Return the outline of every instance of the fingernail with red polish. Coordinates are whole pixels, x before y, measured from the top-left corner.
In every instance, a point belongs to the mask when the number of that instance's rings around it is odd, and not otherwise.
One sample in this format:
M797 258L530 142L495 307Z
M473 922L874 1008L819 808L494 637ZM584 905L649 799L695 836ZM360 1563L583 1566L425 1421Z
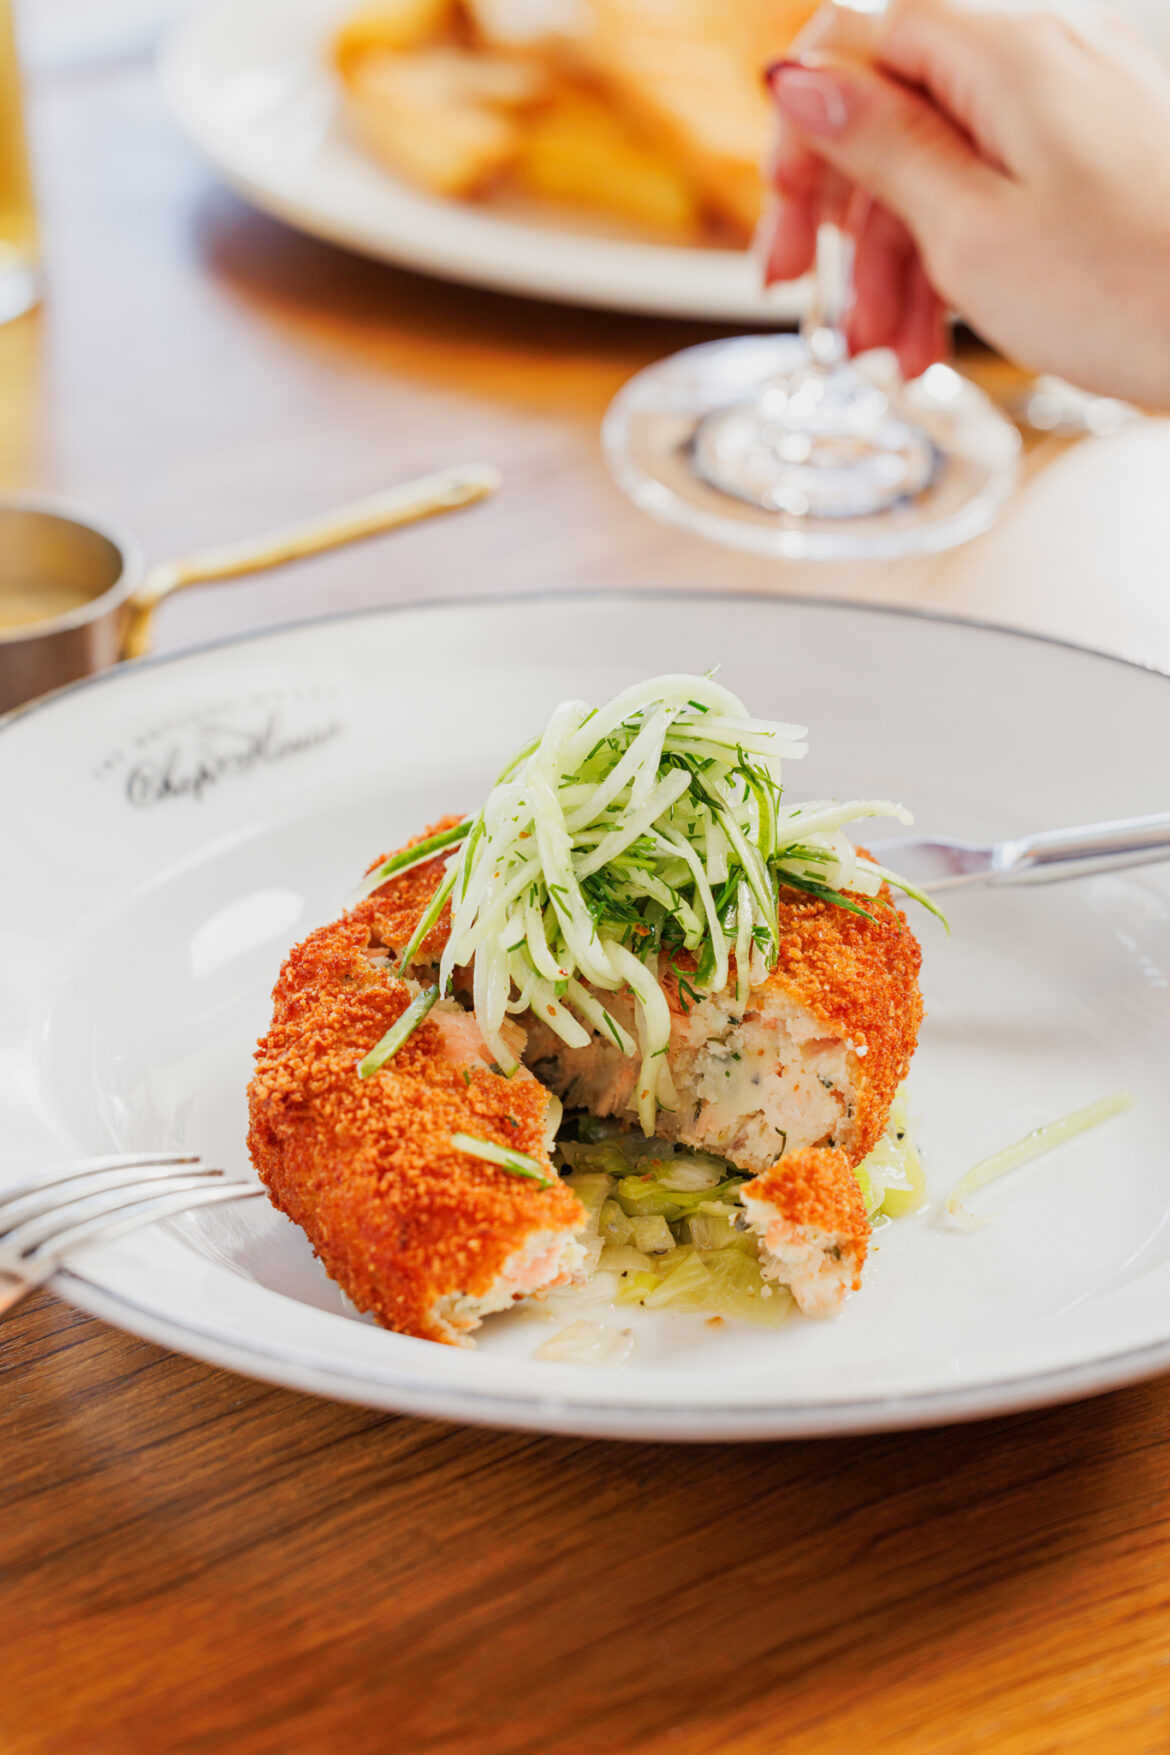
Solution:
M768 69L767 79L778 106L784 115L799 128L812 135L829 136L841 133L850 122L850 110L845 85L834 73L799 63L781 61Z

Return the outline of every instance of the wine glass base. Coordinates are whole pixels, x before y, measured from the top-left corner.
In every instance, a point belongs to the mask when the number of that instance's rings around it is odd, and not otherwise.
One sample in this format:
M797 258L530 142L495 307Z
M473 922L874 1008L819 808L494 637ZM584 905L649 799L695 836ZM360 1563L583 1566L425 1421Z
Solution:
M850 519L883 513L926 490L940 461L928 435L882 406L864 431L804 432L767 422L753 401L703 417L691 442L694 466L706 481L722 492L768 511L821 519Z
M763 443L757 398L764 385L808 367L807 347L797 335L738 337L688 349L642 371L618 393L603 422L602 443L613 476L628 495L651 515L726 544L793 560L880 557L945 549L979 534L991 524L1017 481L1020 434L981 391L947 366L934 366L911 384L902 385L890 356L872 353L854 366L886 400L885 415L854 433L771 433Z

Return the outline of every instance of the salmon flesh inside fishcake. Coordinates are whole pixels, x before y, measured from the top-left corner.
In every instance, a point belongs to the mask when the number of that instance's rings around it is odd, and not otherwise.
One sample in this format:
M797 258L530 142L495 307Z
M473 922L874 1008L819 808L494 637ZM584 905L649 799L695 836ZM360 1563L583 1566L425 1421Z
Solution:
M813 1315L835 1307L858 1282L870 1232L864 1200L853 1172L882 1136L895 1093L909 1069L922 1016L919 944L885 891L878 899L857 898L871 919L795 891L782 890L778 913L780 954L775 968L739 1002L733 972L727 990L711 996L696 994L685 969L666 970L663 981L671 1007L671 1040L666 1058L678 1105L658 1113L657 1131L663 1138L715 1154L755 1177L740 1197L760 1241L763 1270L789 1285L801 1308ZM616 1044L595 1033L587 1048L570 1049L545 1025L528 1017L526 1064L570 1107L602 1116L634 1116L639 1061L622 1055ZM609 1011L632 1033L633 1005L619 996L605 996Z

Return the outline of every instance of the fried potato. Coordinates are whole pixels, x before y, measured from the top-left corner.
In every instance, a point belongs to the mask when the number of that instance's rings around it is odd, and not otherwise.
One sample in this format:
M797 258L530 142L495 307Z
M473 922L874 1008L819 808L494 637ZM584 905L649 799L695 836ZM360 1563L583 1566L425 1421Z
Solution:
M565 86L554 99L527 120L514 166L515 181L535 194L557 201L604 209L663 233L691 236L701 221L693 186L664 153L638 139L599 96Z
M771 106L760 77L765 64L783 51L814 8L811 0L634 0L378 0L352 16L335 38L334 57L346 89L352 121L372 149L396 172L438 195L473 198L503 180L547 200L610 212L663 237L692 238L711 225L724 240L748 237L763 203L759 163L771 130Z
M350 16L334 38L333 52L335 64L345 76L354 63L372 51L405 51L432 41L450 27L456 16L456 0L379 0Z
M498 48L560 49L587 33L592 23L588 0L462 0L463 10L476 36L487 46Z
M348 71L347 82L351 118L371 147L398 172L434 193L449 196L475 195L517 157L523 140L520 111L542 98L549 84L545 70L529 58L498 57L451 45L436 45L404 54L381 52L364 54Z
M656 0L590 0L596 26L586 46L593 72L667 155L694 179L709 205L740 233L749 234L761 210L763 193L759 166L770 135L772 110L761 79L764 67L783 53L814 10L815 0Z

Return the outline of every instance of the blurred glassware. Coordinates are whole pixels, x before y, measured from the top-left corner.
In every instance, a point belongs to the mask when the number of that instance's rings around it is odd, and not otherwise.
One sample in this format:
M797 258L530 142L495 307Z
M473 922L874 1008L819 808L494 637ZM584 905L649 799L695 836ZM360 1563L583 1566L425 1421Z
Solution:
M938 551L969 539L989 527L1016 484L1020 435L981 391L949 368L936 364L911 384L903 383L891 353L851 357L845 330L853 280L853 241L849 195L830 177L822 201L811 293L799 337L739 338L687 350L640 372L614 399L602 425L603 449L616 482L644 511L723 543L791 559L875 558ZM835 45L862 60L872 53L874 21L888 0L836 0Z
M165 33L196 9L197 0L15 0L21 9L21 65L31 74L55 74L110 61L127 61L153 53Z
M37 239L32 186L24 131L19 72L10 0L0 0L0 322L6 322L26 312L38 298Z
M1045 374L1036 377L1011 412L1015 418L1035 430L1059 437L1108 436L1143 416L1141 410L1129 403L1082 390L1057 376Z
M195 10L197 0L30 0L25 0L21 18L21 58L25 68L38 74L64 72L75 68L127 60L153 53L165 31Z

